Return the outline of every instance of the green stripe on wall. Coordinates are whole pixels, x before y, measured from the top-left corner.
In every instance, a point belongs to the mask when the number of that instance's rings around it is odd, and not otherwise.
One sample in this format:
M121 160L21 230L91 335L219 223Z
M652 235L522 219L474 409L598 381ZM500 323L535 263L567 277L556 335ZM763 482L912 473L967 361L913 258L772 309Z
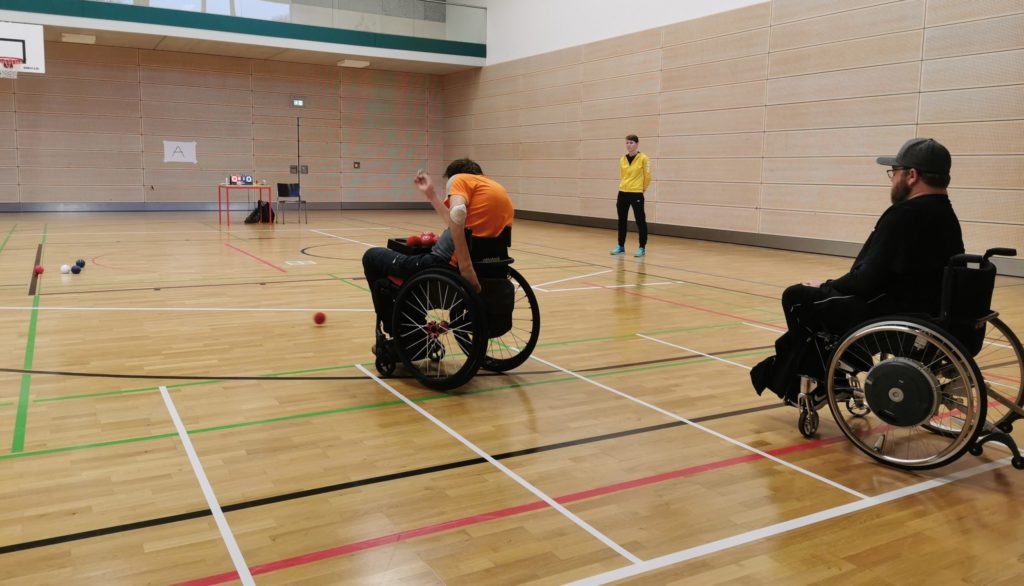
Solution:
M0 9L75 17L169 26L330 43L473 57L486 57L486 44L414 37L269 21L238 17L141 6L113 4L81 0L0 0Z

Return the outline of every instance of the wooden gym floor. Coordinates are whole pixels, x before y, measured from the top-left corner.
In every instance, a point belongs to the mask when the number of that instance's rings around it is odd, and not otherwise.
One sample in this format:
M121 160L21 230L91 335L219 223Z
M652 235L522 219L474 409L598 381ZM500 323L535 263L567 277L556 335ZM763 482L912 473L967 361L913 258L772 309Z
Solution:
M1016 584L1024 573L1024 473L1008 466L1008 452L997 446L928 473L909 473L875 464L843 438L825 409L818 438L806 441L795 428L797 411L751 391L747 369L769 354L782 319L777 297L789 283L844 273L849 259L653 236L646 259L608 256L615 235L611 231L520 221L514 230L515 265L536 289L544 321L534 359L507 375L480 374L458 394L433 393L404 378L374 380L371 306L359 263L365 246L439 226L431 211L314 213L309 224L244 225L238 211L231 229L219 228L212 213L7 214L0 217L0 582L6 584L536 584L629 582L642 584L781 583L907 584L945 582ZM994 306L1011 326L1024 335L1024 279L998 278ZM61 275L59 265L86 259L81 275ZM33 285L32 269L38 258L47 270ZM323 327L311 321L319 309L328 315Z

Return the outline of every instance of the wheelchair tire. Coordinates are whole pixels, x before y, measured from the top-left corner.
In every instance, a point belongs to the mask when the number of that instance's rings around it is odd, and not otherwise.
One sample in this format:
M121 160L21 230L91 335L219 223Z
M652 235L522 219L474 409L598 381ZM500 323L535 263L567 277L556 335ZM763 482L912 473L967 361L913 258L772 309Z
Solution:
M819 425L819 416L816 411L807 409L800 409L798 420L798 428L801 434L805 438L810 439L814 438L817 433Z
M449 271L427 270L413 276L403 284L395 298L392 329L395 350L405 366L421 384L433 390L448 391L466 384L477 372L486 349L486 326L483 307L479 297L461 277Z
M535 293L522 275L509 266L509 279L515 287L515 298L512 317L512 328L501 336L488 340L487 350L481 364L482 369L494 372L504 372L518 367L527 360L536 346L540 333L540 311Z
M998 392L1018 406L1024 407L1024 348L1015 333L1000 319L996 318L989 321L982 348L974 358L990 392ZM996 427L1006 433L1012 432L1012 424L1019 416L998 402L990 400L988 406L988 420Z
M829 407L839 428L855 446L870 457L893 467L917 470L934 468L954 461L970 449L985 423L987 398L981 373L967 351L959 341L931 322L909 317L873 319L858 326L842 338L830 357L827 378ZM869 411L858 415L844 413L847 396L837 391L833 382L838 374L857 378ZM858 365L851 372L849 365Z

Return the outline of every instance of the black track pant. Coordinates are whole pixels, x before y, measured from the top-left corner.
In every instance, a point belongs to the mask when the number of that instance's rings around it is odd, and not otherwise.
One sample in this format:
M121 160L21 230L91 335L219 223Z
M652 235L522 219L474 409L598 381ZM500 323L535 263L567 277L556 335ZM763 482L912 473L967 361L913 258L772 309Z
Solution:
M627 232L627 221L629 208L632 207L639 232L639 246L645 249L647 242L648 234L645 211L644 210L644 193L630 193L619 191L616 206L618 217L618 246L624 246Z

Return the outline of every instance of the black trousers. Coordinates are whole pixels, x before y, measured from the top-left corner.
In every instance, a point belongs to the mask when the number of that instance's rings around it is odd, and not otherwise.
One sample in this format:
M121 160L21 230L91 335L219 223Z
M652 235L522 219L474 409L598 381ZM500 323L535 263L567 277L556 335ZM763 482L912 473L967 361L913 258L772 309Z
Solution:
M644 207L644 193L630 193L619 191L617 199L616 206L618 217L618 246L624 246L625 244L627 229L627 223L629 208L632 207L634 215L639 231L639 247L644 248L646 247L648 236L648 232Z
M775 355L765 359L751 370L751 381L758 395L767 387L784 399L794 401L799 391L799 375L805 375L820 379L824 376L825 362L828 358L826 350L820 347L814 334L822 332L841 335L860 323L872 317L884 315L893 311L883 296L869 300L855 296L842 294L827 286L813 287L800 284L787 287L782 296L782 304L788 328L775 342Z
M386 331L390 331L390 321L392 312L393 300L380 290L381 281L390 276L406 279L427 268L449 265L448 261L437 255L429 253L416 255L406 255L390 249L381 247L375 247L367 250L362 257L362 262L365 276L371 292L374 308Z

